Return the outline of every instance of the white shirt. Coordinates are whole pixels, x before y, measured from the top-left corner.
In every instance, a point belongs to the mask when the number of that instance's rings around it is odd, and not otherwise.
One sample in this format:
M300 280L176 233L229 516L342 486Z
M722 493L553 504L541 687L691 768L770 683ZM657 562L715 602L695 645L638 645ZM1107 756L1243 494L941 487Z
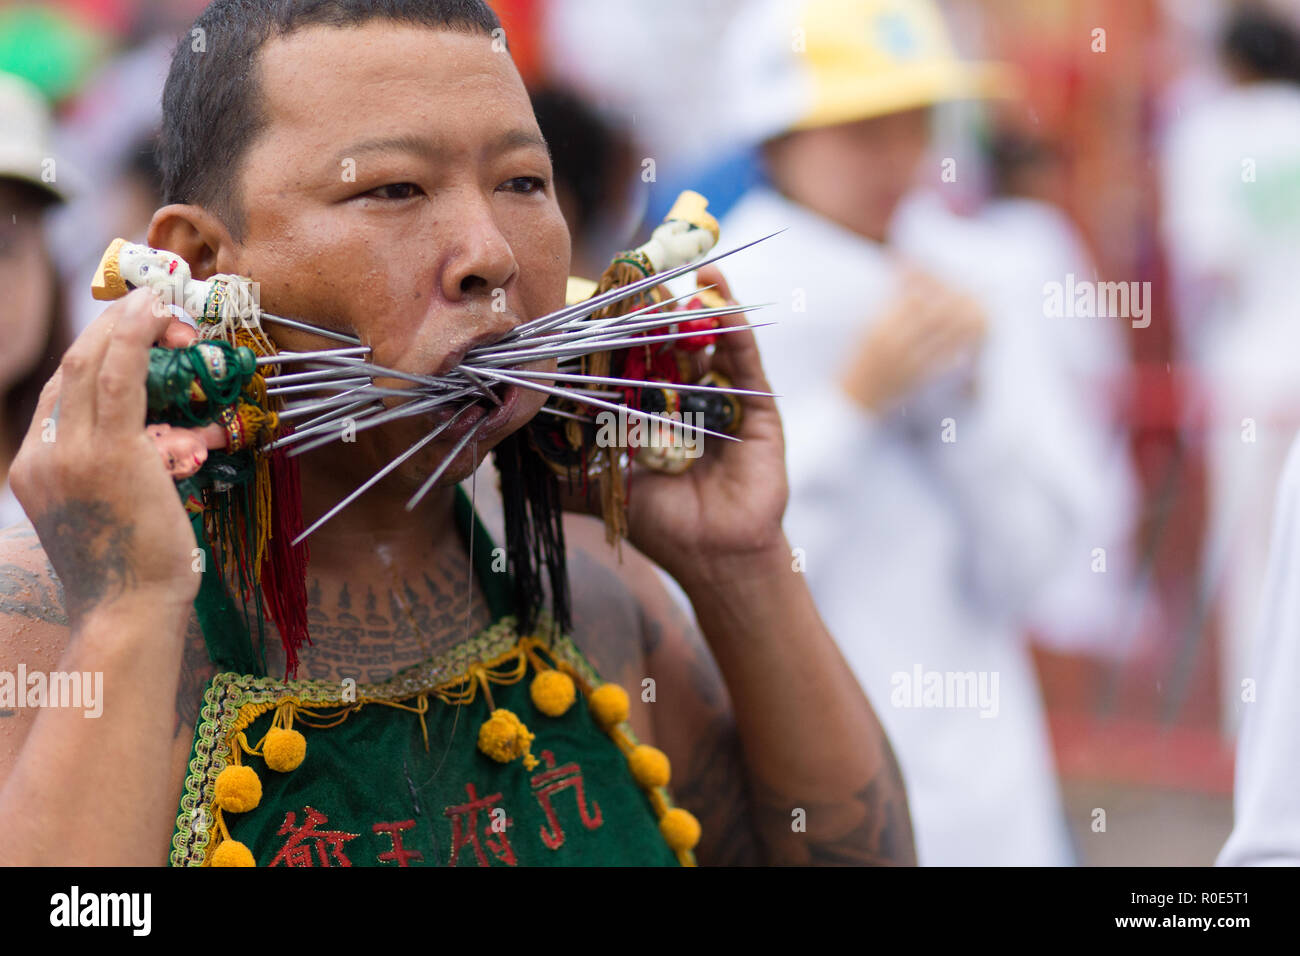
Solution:
M726 245L739 244L786 227L789 231L723 263L732 291L741 302L776 302L761 318L778 324L756 332L785 426L791 494L785 525L792 547L802 550L810 587L823 617L871 700L894 746L907 784L920 862L931 865L1057 865L1072 862L1034 670L1019 626L1036 593L1066 560L1088 560L1067 550L1090 470L1068 437L1075 432L1068 400L1032 335L1002 319L1009 313L995 300L996 268L971 269L971 257L988 239L987 231L954 222L946 243L937 243L934 221L907 253L949 282L953 263L978 279L968 290L982 297L991 322L975 401L964 400L953 378L934 384L887 419L873 418L842 396L835 379L868 325L896 290L898 264L885 249L763 188L749 192L722 224ZM928 673L983 675L996 698L995 715L981 716L979 707L903 707L918 673L923 687ZM956 442L941 441L946 418L956 428Z
M1092 555L1095 548L1105 548L1106 573L1095 573L1096 561L1072 561L1042 592L1031 615L1038 642L1064 653L1084 653L1119 660L1135 649L1144 606L1136 591L1136 550L1130 543L1140 509L1140 491L1127 444L1129 436L1119 404L1130 371L1126 336L1146 334L1133 326L1133 318L1045 317L1041 309L1046 282L1064 283L1071 274L1080 280L1097 281L1099 277L1080 234L1066 214L1048 203L1022 198L1005 198L992 201L979 210L979 223L988 226L999 246L998 261L1011 266L1005 285L1018 296L1024 323L1040 325L1075 404L1069 443L1088 450L1085 457L1099 466L1089 471L1088 488L1080 489L1075 500L1086 504L1072 553ZM922 245L930 217L917 216L918 203L908 202L903 211L906 220L918 220L906 238ZM989 255L968 258L964 270L982 269Z
M1253 686L1241 686L1244 713L1237 749L1235 784L1235 826L1217 861L1219 865L1300 865L1300 697L1295 690L1300 683L1300 441L1292 445L1277 494L1269 559L1250 676Z
M1187 111L1170 126L1162 154L1162 232L1169 249L1180 305L1191 326L1186 333L1193 356L1202 362L1216 384L1238 398L1291 409L1300 396L1292 358L1300 344L1300 309L1295 298L1294 273L1300 249L1300 101L1300 89L1288 83L1254 83L1231 88L1207 102Z

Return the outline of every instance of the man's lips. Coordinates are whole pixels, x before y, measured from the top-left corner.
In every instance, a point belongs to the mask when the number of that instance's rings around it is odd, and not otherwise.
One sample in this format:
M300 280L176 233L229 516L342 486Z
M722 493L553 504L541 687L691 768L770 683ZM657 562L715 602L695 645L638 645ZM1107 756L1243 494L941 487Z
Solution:
M516 407L519 395L519 388L512 385L503 390L493 389L502 402L500 406L492 405L487 398L481 398L458 418L439 435L438 441L453 442L461 438L473 428L478 427L478 437L482 439L492 435L510 420ZM439 423L447 421L465 406L458 404L433 410L429 417Z

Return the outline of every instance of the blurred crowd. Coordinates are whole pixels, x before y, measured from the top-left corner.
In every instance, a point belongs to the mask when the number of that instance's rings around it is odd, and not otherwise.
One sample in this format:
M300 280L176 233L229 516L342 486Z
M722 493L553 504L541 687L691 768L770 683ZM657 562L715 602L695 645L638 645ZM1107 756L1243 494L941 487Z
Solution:
M785 422L791 494L786 530L824 618L873 703L899 757L923 864L1067 864L1098 861L1088 843L1119 797L1069 799L1077 779L1218 797L1217 844L1227 837L1232 748L1247 708L1277 484L1300 421L1300 379L1287 346L1300 343L1292 279L1300 251L1300 1L1158 0L496 0L554 159L556 191L573 236L572 274L597 278L613 254L642 240L684 187L703 192L721 223L723 248L780 233L724 263L737 299L766 304L758 342ZM3 480L41 389L70 340L98 313L88 280L113 237L142 241L160 195L153 148L162 85L174 44L202 42L188 33L202 0L50 0L0 8L0 527L22 517Z

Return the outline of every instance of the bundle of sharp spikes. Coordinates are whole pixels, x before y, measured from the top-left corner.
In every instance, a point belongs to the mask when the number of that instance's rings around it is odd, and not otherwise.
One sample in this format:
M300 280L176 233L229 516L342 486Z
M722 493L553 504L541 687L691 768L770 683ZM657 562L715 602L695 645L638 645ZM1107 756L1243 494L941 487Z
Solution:
M581 357L594 353L756 328L760 325L721 327L708 330L646 333L690 320L751 311L761 306L732 306L660 312L656 310L697 294L700 289L610 318L591 319L592 314L630 297L649 294L654 287L759 243L766 237L717 255L651 276L521 324L498 341L471 350L454 370L442 376L417 375L390 369L367 361L370 350L355 337L262 312L261 321L307 331L349 344L342 348L305 352L283 352L258 358L261 365L293 365L306 371L280 372L265 379L269 395L281 395L286 403L279 419L294 423L294 431L266 445L263 452L288 445L293 456L339 440L346 430L352 434L401 418L423 415L450 406L454 412L336 504L294 539L295 546L450 427L474 406L502 404L494 390L516 386L594 410L609 410L730 441L740 439L625 405L617 388L646 385L643 381L582 373ZM485 415L464 434L406 504L407 511L414 509L483 427ZM770 393L709 385L672 384L671 389L770 397ZM594 418L544 404L541 413L595 423ZM516 366L555 358L558 371L524 370ZM375 384L375 377L411 382L409 388L388 388ZM294 394L313 395L305 400L293 401Z

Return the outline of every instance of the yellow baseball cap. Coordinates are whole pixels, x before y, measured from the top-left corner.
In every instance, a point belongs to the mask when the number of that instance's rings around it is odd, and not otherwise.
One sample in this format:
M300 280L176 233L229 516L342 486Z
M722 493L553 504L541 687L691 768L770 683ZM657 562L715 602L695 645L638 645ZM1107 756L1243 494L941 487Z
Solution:
M737 92L731 99L739 135L754 142L789 131L841 124L951 101L1015 95L1015 77L1008 65L958 60L942 15L933 0L773 0L755 5L738 17L726 40L722 79Z

